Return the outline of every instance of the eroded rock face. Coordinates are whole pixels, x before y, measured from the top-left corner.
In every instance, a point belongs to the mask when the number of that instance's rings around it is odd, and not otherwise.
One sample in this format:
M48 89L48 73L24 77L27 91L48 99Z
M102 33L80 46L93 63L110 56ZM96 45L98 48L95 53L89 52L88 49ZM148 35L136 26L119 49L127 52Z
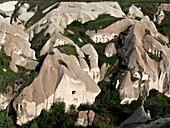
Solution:
M115 55L117 51L115 47L115 43L110 43L106 46L105 51L105 55L108 57L112 57L113 55L114 53Z
M124 86L128 86L127 85L131 88L138 89L136 90L140 89L142 94L139 94L145 97L148 95L148 91L151 89L156 89L163 93L165 93L168 97L170 89L168 89L169 85L169 79L170 81L169 72L170 68L169 67L170 59L169 61L170 56L169 55L170 49L162 45L157 39L159 38L156 36L161 34L159 33L145 24L139 23L135 23L131 28L129 33L125 40L125 43L120 54L121 54L124 59L123 64L127 65L131 70L132 68L132 74L139 79L137 81L133 81L128 78L132 76L126 75L124 76L123 81L127 79L129 80L128 85L127 83L126 81L120 84L120 88L119 89L121 93L123 90L127 93L128 92ZM160 61L158 62L150 57L148 53L152 53ZM130 96L124 95L126 99L127 98L129 97L133 98L136 96L128 95ZM146 33L146 29L150 30L150 34Z
M122 41L123 47L118 52L123 59L123 60L122 64L127 66L132 71L128 71L123 75L123 79L119 80L119 81L115 87L119 89L121 102L123 104L128 102L129 103L134 100L136 100L139 96L139 95L144 97L148 96L148 92L152 89L156 89L168 96L170 92L169 87L170 76L169 72L170 68L169 69L170 59L169 61L170 56L169 55L170 49L166 47L166 46L169 42L168 38L167 38L158 32L153 22L151 21L150 20L148 16L145 16L139 21L131 19L124 19L116 22L106 28L98 30L96 34L94 31L88 31L86 32L95 43L96 40L100 40L102 41L98 41L103 43L101 38L96 38L96 35L107 35L111 33L115 35L121 36L118 34L125 30L129 27L130 28L128 34L124 39L122 37ZM149 57L149 54L151 54L157 58L157 61L151 58L151 55ZM165 44L165 46L161 44L158 40L162 40ZM132 80L132 77L136 77L136 80ZM119 23L123 23L120 26Z
M129 8L129 11L127 15L129 18L135 18L136 17L143 18L144 16L140 9L137 7L133 5Z
M44 13L48 12L43 18L25 30L26 32L23 31L23 26L17 26L15 22L13 25L8 24L10 19L5 20L1 18L2 22L0 25L0 49L4 45L5 53L13 59L10 64L10 68L17 73L17 69L16 65L22 66L28 69L34 69L37 64L34 51L30 47L29 41L34 37L34 32L38 33L42 30L47 28L44 34L50 33L51 37L41 49L40 54L43 55L53 50L54 55L48 55L44 61L38 76L34 80L28 87L24 88L22 92L17 96L13 103L13 105L17 113L17 123L20 125L29 121L40 115L42 109L49 110L53 103L59 101L63 101L66 105L66 109L69 109L69 106L73 104L77 106L83 103L93 104L97 95L100 93L100 89L97 84L101 80L103 80L109 66L110 65L103 64L100 71L98 64L99 56L92 44L86 44L80 48L71 40L60 33L63 32L67 25L76 20L84 23L88 21L96 19L101 14L109 14L112 16L119 18L123 18L107 27L96 31L89 30L85 33L96 43L105 43L110 42L113 38L118 38L122 40L122 48L117 51L114 43L108 44L105 50L105 54L108 58L117 53L123 58L122 64L128 67L127 71L117 80L116 89L118 89L120 94L121 104L129 103L140 96L147 97L150 89L156 89L170 97L170 54L170 50L166 46L169 42L168 38L167 38L158 32L153 22L148 17L143 15L139 8L132 6L129 11L127 18L117 2L102 2L98 3L94 2L89 3L81 2L60 2L62 3L57 3L46 9L42 12ZM71 45L75 47L78 57L71 55L62 54L54 47L64 45ZM95 114L92 111L80 113L80 124L85 126L92 123ZM35 12L26 13L30 5L24 4L19 10L20 14L17 16L25 22L34 15ZM85 60L85 55L87 55L90 62L89 66ZM160 21L164 13L161 10L159 15ZM161 5L163 9L168 10L169 6ZM47 12L52 8L58 4L59 7ZM127 31L128 31L126 36L122 36L121 33ZM145 116L142 106L139 111ZM141 17L140 21L132 19L136 17ZM149 54L153 55L158 61L151 58ZM9 5L12 7L10 11L14 10L13 8L14 4ZM159 40L163 41L165 45L160 44ZM8 9L3 11L8 14ZM71 30L67 32L74 34ZM135 80L131 79L135 76ZM82 42L82 41L79 37L79 41ZM89 122L86 121L89 117ZM7 99L3 99L4 102ZM9 14L11 17L11 12Z
M77 122L76 122L78 126L87 127L87 126L91 126L93 122L95 115L95 113L91 110L87 111L79 111Z
M38 63L36 60L35 54L34 50L30 49L31 45L28 41L29 35L24 32L21 28L15 25L11 25L7 23L6 23L4 19L1 19L0 33L1 37L0 42L1 47L4 46L3 49L7 56L11 56L10 68L15 72L19 71L17 70L19 69L15 66L17 65L22 66L28 69L34 69Z
M120 126L122 128L126 127L126 126L131 124L135 124L140 123L138 124L143 123L144 123L150 120L151 120L151 118L145 111L143 106L141 106L136 110L135 111L128 119L123 122Z
M30 86L26 87L15 100L13 103L14 108L17 112L17 122L18 124L22 124L27 122L40 115L42 109L46 109L46 110L50 109L50 108L54 102L61 101L65 102L66 106L66 109L69 109L69 106L73 104L77 106L78 106L82 103L87 103L91 104L95 101L95 97L100 93L100 89L87 73L83 70L77 62L78 62L74 56L69 56L65 54L60 53L57 49L54 49L54 55L48 55L45 60L39 74L35 79ZM67 67L64 66L59 64L58 60L62 60L63 62L67 64Z
M97 34L93 29L93 31L89 30L85 33L88 35L89 35L92 40L96 43L105 43L112 40L113 39L118 36L121 32L126 30L132 23L131 23L132 21L128 19L124 19L120 20L103 29L101 29L97 30Z
M48 13L39 21L32 26L27 30L29 33L34 30L35 27L36 29L36 33L40 32L42 29L47 28L47 29L46 33L50 33L51 36L56 29L59 32L63 32L67 25L76 20L80 21L80 22L84 23L88 21L96 19L100 14L109 14L112 16L118 17L122 17L125 15L122 11L119 4L116 2L92 2L88 3L84 2L62 2L58 4L58 8L54 9Z
M0 110L3 110L8 106L9 102L8 100L4 95L0 94Z
M162 9L160 8L158 8L158 10L156 14L154 16L154 22L156 22L157 20L158 24L161 24L162 20L164 19L165 15Z
M161 9L166 11L170 11L170 4L168 3L161 3L160 7Z

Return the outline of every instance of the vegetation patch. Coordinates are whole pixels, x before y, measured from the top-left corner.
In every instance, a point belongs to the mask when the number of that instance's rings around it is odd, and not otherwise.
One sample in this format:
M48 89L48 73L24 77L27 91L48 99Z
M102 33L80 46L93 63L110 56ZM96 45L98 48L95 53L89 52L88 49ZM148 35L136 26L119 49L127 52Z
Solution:
M70 45L66 45L62 46L56 46L57 49L62 53L64 53L68 55L73 55L77 57L78 57L78 55L74 46Z
M58 7L60 3L60 2L48 11L44 13L43 14L43 10L44 10L50 6L56 3L56 1L43 1L39 0L35 2L33 2L30 0L25 0L25 2L29 3L31 5L29 9L27 10L29 11L33 9L33 8L37 6L38 7L37 10L33 16L26 22L25 27L28 28L39 21L40 20L44 17L47 13L56 8L58 8Z
M68 68L67 64L63 61L61 60L59 60L59 62L62 66L63 65Z
M103 29L109 26L115 22L119 20L120 20L120 18L116 18L108 14L102 14L97 17L99 18L96 18L96 19L85 23L84 26L87 30L95 30L96 31L100 29Z
M27 76L26 72L30 71L22 67L18 66L17 65L18 71L18 73L13 72L9 67L11 59L11 57L7 56L4 51L4 50L3 46L0 52L0 92L7 92L7 86L12 86L14 90L15 81L16 83L16 80L18 84L19 83L23 81L23 79L27 77ZM4 71L5 70L7 71Z
M48 40L49 40L50 36L49 32L48 34L45 35L47 36L44 36L44 34L46 30L47 29L44 29L42 30L38 33L36 33L38 34L34 33L34 37L33 38L30 42L31 44L31 48L34 49L35 53L36 53L36 57L39 58L40 56L40 51Z
M146 99L145 102L144 106L146 110L150 110L150 112L152 119L157 118L159 118L165 116L170 116L169 114L170 114L168 111L170 110L170 98L166 96L162 93L161 93L156 90L150 90L149 95Z
M170 20L169 16L170 18L170 13L166 11L164 11L165 15L165 18L163 19L161 24L159 24L155 23L156 27L159 32L165 36L170 40L170 30L169 32L170 28Z
M23 128L29 128L33 125L37 127L38 128L55 128L53 127L59 128L63 128L74 127L74 124L77 118L77 113L74 113L70 115L67 113L65 113L65 103L61 102L56 102L58 103L54 103L50 110L48 112L45 110L42 111L40 115L40 116L29 122L28 123L21 126Z

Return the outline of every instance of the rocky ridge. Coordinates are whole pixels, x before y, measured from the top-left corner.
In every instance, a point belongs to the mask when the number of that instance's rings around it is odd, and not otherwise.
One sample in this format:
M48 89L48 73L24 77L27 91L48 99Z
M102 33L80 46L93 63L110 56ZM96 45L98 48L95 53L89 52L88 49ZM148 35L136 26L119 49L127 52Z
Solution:
M110 66L105 63L100 67L99 62L100 55L95 46L95 44L104 44L108 43L103 53L107 58L111 58L115 54L122 58L121 64L127 67L114 84L119 91L121 104L131 103L133 100L137 100L141 95L144 99L148 96L151 89L155 89L163 93L168 96L170 96L169 82L170 80L170 55L169 42L168 37L166 37L159 32L149 17L144 15L141 10L133 5L130 7L127 16L125 14L121 9L120 5L116 2L101 2L97 3L73 2L63 2L55 3L41 12L45 15L39 21L29 26L29 20L35 16L37 10L26 12L29 8L29 4L24 4L19 7L17 20L11 26L10 21L16 2L3 3L0 7L0 10L10 17L6 18L1 17L1 38L0 45L2 50L3 47L7 56L11 56L10 69L17 73L18 70L16 65L22 66L28 69L35 69L38 63L36 59L34 50L30 48L31 46L30 42L34 37L34 35L39 33L45 29L44 36L48 33L50 34L49 40L45 43L40 52L40 55L44 55L49 52L42 65L38 75L28 87L24 88L18 96L14 99L13 106L17 114L17 123L20 125L29 121L40 115L42 109L49 110L53 103L60 101L66 102L67 111L72 104L78 106L83 103L93 104L96 97L101 91L97 83L105 79L105 75ZM76 20L83 24L95 19L102 14L108 14L119 19L107 27L96 30L87 30L85 33L93 43L87 42L82 46L80 46L74 41L64 35L65 30L69 24ZM63 54L58 48L63 46L73 46L78 56ZM162 11L163 10L169 11L169 5L161 4L160 6L162 10L160 10L158 23L161 23L161 16L164 15ZM5 5L12 6L10 10L3 9ZM119 39L120 44L116 45L113 39ZM68 31L73 35L76 33ZM139 16L140 20L135 19ZM80 37L80 42L83 42Z

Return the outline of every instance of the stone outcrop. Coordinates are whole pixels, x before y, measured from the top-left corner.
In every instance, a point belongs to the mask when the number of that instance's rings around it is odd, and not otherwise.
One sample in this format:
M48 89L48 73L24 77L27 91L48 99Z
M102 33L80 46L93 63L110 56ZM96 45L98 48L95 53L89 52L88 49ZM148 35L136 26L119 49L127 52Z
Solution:
M129 8L129 11L127 15L129 18L135 18L136 17L143 18L144 16L140 9L140 8L137 7L133 5Z
M156 14L154 14L154 22L156 22L157 20L158 24L162 24L161 23L165 16L165 14L161 8L158 8L158 10Z
M115 43L110 43L106 46L105 51L105 55L108 57L112 57L113 55L114 53L115 55L117 51L115 47Z
M8 106L9 102L8 100L4 95L0 94L0 110L3 110Z
M168 3L161 3L160 6L161 9L165 11L170 11L170 4Z
M111 25L103 29L99 29L97 32L93 31L87 31L86 34L88 34L93 41L97 43L99 39L100 41L98 42L107 43L101 38L96 38L96 36L103 35L111 35L111 34L119 36L119 38L121 38L122 42L123 46L118 52L123 59L123 60L122 64L127 66L127 67L131 69L131 74L128 70L124 75L123 79L121 78L116 86L119 90L120 94L121 102L123 104L137 99L139 95L145 97L147 96L150 89L156 89L163 93L165 93L168 97L170 92L169 88L168 90L170 77L169 72L170 68L169 67L169 48L168 48L160 43L159 40L161 40L165 42L165 44L168 44L169 42L168 38L167 38L158 32L153 22L151 21L150 20L148 16L145 16L139 21L131 19L123 19L114 23ZM123 37L122 39L119 34L127 29L128 28L130 28L128 33L124 40ZM153 54L156 57L160 59L159 63L157 61L152 59L149 55L149 53ZM137 81L132 81L132 77L137 77L139 78L135 80Z
M117 128L133 128L131 127L135 128L133 127L138 128L158 128L163 127L168 128L170 125L170 117L166 117L158 119L155 120L155 119L152 120L150 116L149 109L147 113L145 111L143 105L141 106L127 119Z
M90 60L90 69L89 74L92 79L93 79L97 84L100 78L100 70L98 66L98 55L96 51L92 45L91 44L87 44L85 45L80 49L82 50L84 54L88 55L88 59Z
M74 42L68 38L64 36L60 33L56 31L55 31L53 35L51 37L46 43L43 47L40 52L40 55L43 55L47 53L53 49L53 48L57 46L68 45L74 45Z
M0 4L0 11L4 13L8 16L11 16L12 15L14 10L15 10L15 6L17 3L17 1L8 1L10 2L5 2L2 4ZM9 20L10 22L10 18L6 18Z
M121 57L122 65L128 67L126 71L120 75L121 77L117 79L115 88L119 90L120 96L121 104L129 103L141 96L146 97L151 89L156 89L168 96L170 96L170 49L165 45L169 43L169 39L158 32L154 24L148 16L144 16L140 9L132 5L129 10L128 16L123 12L117 2L93 2L89 3L83 2L59 2L54 4L42 11L45 15L38 21L31 26L25 28L24 23L33 17L37 10L27 12L29 5L24 3L19 9L18 18L19 20L11 25L9 24L12 13L15 8L16 1L0 4L0 11L8 15L10 17L4 18L0 17L0 50L3 46L6 55L11 56L10 68L17 73L17 64L28 69L33 69L36 67L37 63L34 50L31 49L31 44L28 42L33 39L34 35L45 29L44 37L48 32L51 37L45 44L41 50L40 56L52 51L53 55L48 55L45 59L38 75L28 87L24 88L20 94L14 99L13 106L17 113L17 123L20 125L29 121L40 115L42 109L49 110L53 103L60 101L65 102L67 111L72 104L78 106L82 103L93 104L97 95L100 93L100 89L97 84L98 82L103 80L109 66L105 62L99 70L98 62L99 56L92 44L88 44L88 43L79 48L75 42L64 36L63 33L67 25L76 20L84 23L91 20L95 20L100 14L109 14L118 20L105 28L97 30L98 31L90 30L86 31L86 34L92 39L94 43L106 43L110 42L115 38L119 39L122 46L119 50L116 50L114 42L107 44L104 54L111 58L113 54L117 54ZM143 123L149 119L142 106L122 125L127 125L127 122ZM95 114L91 111L79 112L79 116L78 123L83 126L91 125ZM68 55L62 53L56 48L63 45L71 45L75 47L78 56ZM164 11L169 11L169 4L164 4L162 3L156 17L158 18L158 22L161 23L161 21L164 17ZM5 97L1 96L0 101L2 104L2 108L7 106ZM141 18L140 21L133 19L137 17ZM83 42L83 37L82 39L78 37L78 41ZM74 31L68 30L67 32L74 34ZM165 46L160 43L160 40L164 42ZM88 55L89 65L86 61ZM51 9L57 5L59 6L53 9Z
M122 128L126 127L127 125L144 123L150 120L151 120L150 114L147 114L144 109L143 105L142 105L136 110L135 111L128 119L127 119L119 126Z
M128 73L129 75L124 75L124 77L120 83L119 88L119 92L131 93L130 89L129 91L125 88L123 87L125 86L129 88L133 88L141 91L140 93L138 90L138 94L133 91L136 95L130 95L132 94L127 95L122 93L120 97L124 95L124 98L120 100L127 99L129 97L134 98L141 93L142 93L143 98L147 96L150 89L156 89L163 93L165 93L168 97L169 95L169 83L168 81L170 80L169 73L170 68L169 67L170 60L169 59L170 57L168 53L170 52L169 48L165 47L157 40L160 36L163 39L167 40L168 44L168 40L159 33L149 26L147 24L143 23L136 22L130 29L130 31L127 37L126 37L124 45L120 53L124 59L123 64L128 66L132 70L132 74L138 76L138 74L142 74L141 75L137 81L132 81L130 78L130 74ZM152 53L152 54L160 59L160 61L158 62L154 60L149 56L148 52ZM151 35L149 35L149 33L144 32L148 29ZM140 82L143 81L142 83Z
M4 19L1 19L1 24L0 29L1 29L0 33L1 37L0 41L0 45L3 45L4 47L4 52L5 52L7 56L11 56L10 68L15 72L19 71L17 70L19 69L15 66L17 65L25 67L27 69L34 69L38 63L36 60L35 54L34 50L30 49L31 45L28 41L29 35L24 32L20 27L13 25L11 25L7 23L5 23Z
M90 36L91 39L96 43L105 43L109 41L110 41L116 37L122 32L126 30L131 24L131 20L127 19L124 19L120 20L103 29L101 29L97 30L97 34L93 29L93 31L89 30L85 33Z
M26 123L27 121L31 120L39 115L40 115L42 109L46 109L46 110L50 109L50 108L54 102L61 101L65 102L67 110L71 104L78 106L82 103L87 103L91 104L95 101L95 97L100 93L100 89L87 73L81 68L77 59L73 56L69 56L65 54L60 53L57 49L53 49L54 55L48 55L45 59L39 74L34 80L31 85L30 85L23 90L16 98L13 104L14 107L17 112L17 123L20 124ZM67 67L64 66L59 63L59 60L64 61L62 62L66 63Z
M79 126L85 127L90 126L92 125L95 115L95 113L91 110L87 111L79 111L78 118L76 124Z
M84 2L61 2L60 4L59 2L58 8L54 9L48 13L39 21L30 27L27 31L29 33L35 29L36 28L35 34L41 31L42 29L47 28L46 33L44 34L50 33L51 36L56 29L59 32L63 32L67 25L69 24L75 20L77 20L83 23L87 22L88 21L96 19L100 14L110 14L111 16L118 17L122 17L125 15L124 12L122 12L120 5L116 2L92 2L88 3Z

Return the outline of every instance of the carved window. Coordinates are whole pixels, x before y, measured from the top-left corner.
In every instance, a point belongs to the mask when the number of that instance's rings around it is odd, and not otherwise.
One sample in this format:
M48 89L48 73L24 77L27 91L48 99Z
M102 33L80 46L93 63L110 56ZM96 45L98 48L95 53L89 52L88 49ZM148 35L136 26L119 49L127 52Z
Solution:
M16 108L18 111L18 105L17 103Z
M75 93L76 95L76 91L72 91L73 96Z
M20 105L20 109L22 112L23 108L22 105Z

